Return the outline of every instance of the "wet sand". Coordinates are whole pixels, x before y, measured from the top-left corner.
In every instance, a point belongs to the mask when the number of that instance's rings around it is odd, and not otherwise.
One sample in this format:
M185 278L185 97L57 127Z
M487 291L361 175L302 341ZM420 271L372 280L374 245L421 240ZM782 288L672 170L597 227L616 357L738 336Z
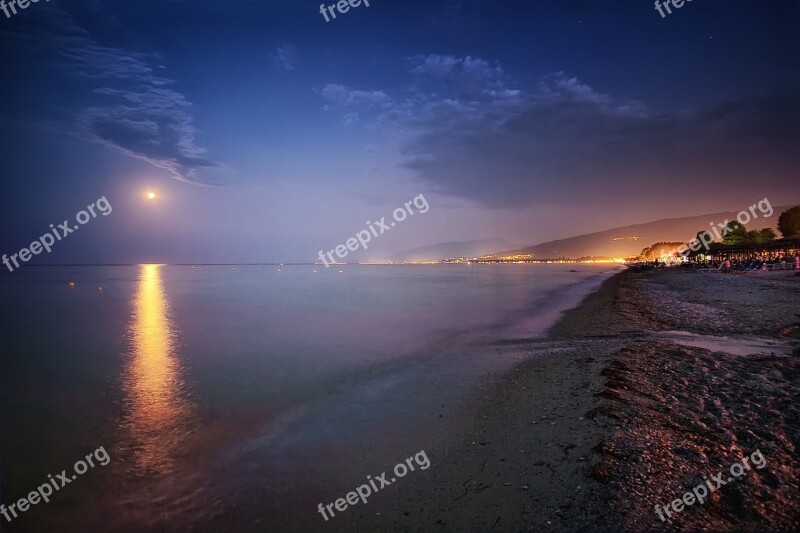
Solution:
M548 337L500 341L490 348L498 352L515 351L525 360L499 382L481 388L458 412L442 421L441 440L425 445L432 467L410 475L375 496L367 505L357 505L325 524L320 517L320 530L400 531L800 531L800 469L797 458L800 441L800 278L787 271L744 276L673 271L640 273L627 272L614 277L552 328ZM693 504L663 523L653 510L668 503L757 449L767 462L716 491L703 505Z

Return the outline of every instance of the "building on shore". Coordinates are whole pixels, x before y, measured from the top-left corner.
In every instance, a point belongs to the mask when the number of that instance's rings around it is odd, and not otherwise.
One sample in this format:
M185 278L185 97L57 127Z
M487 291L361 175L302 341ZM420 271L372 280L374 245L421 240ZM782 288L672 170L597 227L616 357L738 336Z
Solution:
M717 263L725 260L738 261L745 261L749 259L761 259L770 262L782 261L791 262L796 255L800 253L800 237L790 237L766 242L746 242L734 244L711 243L708 250L702 249L696 252L690 252L689 260L693 262L706 262Z

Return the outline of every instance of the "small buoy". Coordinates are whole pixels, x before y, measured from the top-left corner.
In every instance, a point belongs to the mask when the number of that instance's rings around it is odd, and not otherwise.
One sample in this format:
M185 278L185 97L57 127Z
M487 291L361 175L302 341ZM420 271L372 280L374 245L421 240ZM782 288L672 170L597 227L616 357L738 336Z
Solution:
M103 290L103 287L98 287L98 291L101 292L103 292L104 288Z
M74 283L76 282L69 282L69 284L68 284L70 288L74 288L76 284Z

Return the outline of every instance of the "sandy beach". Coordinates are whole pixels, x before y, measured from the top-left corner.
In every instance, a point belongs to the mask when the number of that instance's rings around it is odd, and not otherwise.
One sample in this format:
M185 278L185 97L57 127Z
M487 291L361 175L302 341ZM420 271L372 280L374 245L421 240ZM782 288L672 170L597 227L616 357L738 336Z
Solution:
M751 275L702 274L676 270L637 273L628 270L608 280L578 307L566 313L545 339L517 339L499 342L487 349L520 351L528 357L497 384L479 390L458 416L443 420L442 441L427 447L432 465L427 472L409 477L366 505L348 510L348 519L324 524L325 529L431 531L791 531L800 530L800 468L796 459L800 433L799 395L800 363L800 279L790 271ZM767 463L714 491L704 503L688 506L663 522L654 511L656 505L666 505L758 449Z

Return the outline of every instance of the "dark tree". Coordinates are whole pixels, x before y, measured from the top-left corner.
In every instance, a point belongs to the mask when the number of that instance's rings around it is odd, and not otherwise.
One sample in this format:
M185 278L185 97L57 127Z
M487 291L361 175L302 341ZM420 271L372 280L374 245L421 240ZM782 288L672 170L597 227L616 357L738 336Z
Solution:
M781 213L778 220L778 228L784 238L800 235L800 206L795 206Z
M723 236L722 242L725 244L738 244L744 242L748 240L748 233L744 225L736 223L729 226L732 229L727 234Z
M765 228L760 231L760 242L768 242L776 239L777 236L774 230L770 228Z

